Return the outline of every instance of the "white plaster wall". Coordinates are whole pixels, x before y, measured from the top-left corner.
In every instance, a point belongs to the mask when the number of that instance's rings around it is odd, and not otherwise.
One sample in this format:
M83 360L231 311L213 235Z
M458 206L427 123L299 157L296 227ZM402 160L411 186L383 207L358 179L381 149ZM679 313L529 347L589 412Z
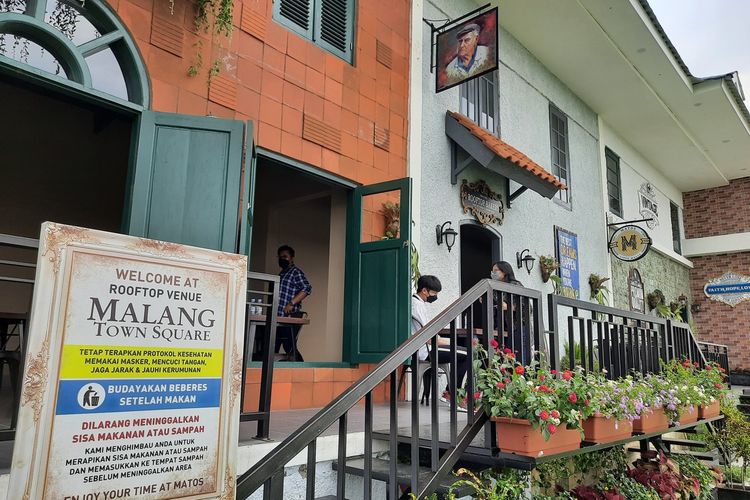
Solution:
M558 225L578 235L581 298L589 299L588 277L590 273L608 275L605 212L601 190L597 116L507 32L501 30L499 51L500 57L499 77L501 138L550 171L551 159L549 129L549 101L568 115L572 205L572 211L529 190L516 199L506 213L504 224L495 228L502 236L503 258L515 265L515 253L529 247L533 256L554 254L554 226ZM460 221L471 217L462 213L459 192L460 178L483 179L497 192L504 193L505 180L498 175L478 168L467 169L459 178L459 183L453 187L450 182L450 144L444 129L446 110L458 110L459 100L458 87L435 95L434 73L430 73L429 58L425 57L422 64L423 86L423 136L421 184L420 271L424 274L435 274L441 279L444 291L436 305L444 307L460 295L459 241L450 254L444 246L437 247L434 227L449 219L457 230ZM425 17L430 19L455 18L475 8L475 4L465 0L426 0L424 4ZM517 277L527 286L547 292L551 291L551 284L543 284L536 265L530 277L525 270L517 270ZM425 24L422 31L424 51L430 46L430 29ZM512 182L511 190L518 188Z
M681 191L650 164L651 163L629 144L619 137L615 131L600 119L600 135L602 166L602 179L605 179L606 166L604 162L604 150L606 146L620 157L623 213L622 219L611 213L612 222L640 219L638 191L643 183L650 182L655 189L657 203L659 212L658 225L652 229L647 229L653 240L654 244L661 252L685 265L688 264L673 251L671 218L670 213L670 201L676 204L680 209L681 215L683 203ZM602 180L602 186L606 209L608 209L606 186L606 180ZM681 226L681 234L684 238L684 231Z

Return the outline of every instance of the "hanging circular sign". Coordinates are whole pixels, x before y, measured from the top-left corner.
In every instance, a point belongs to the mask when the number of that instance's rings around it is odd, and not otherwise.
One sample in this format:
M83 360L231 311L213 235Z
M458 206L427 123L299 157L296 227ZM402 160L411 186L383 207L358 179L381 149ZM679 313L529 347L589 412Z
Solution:
M646 255L650 248L652 241L647 232L641 227L634 225L625 225L614 231L609 241L609 248L613 255L621 260L631 262L639 260Z

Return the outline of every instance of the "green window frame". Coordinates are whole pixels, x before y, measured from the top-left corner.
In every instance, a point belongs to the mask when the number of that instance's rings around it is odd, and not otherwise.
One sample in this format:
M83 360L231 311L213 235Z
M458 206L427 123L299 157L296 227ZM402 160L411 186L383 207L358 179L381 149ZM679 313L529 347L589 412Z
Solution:
M86 0L85 4L70 0L58 0L53 4L68 11L74 18L83 20L95 29L98 35L83 42L76 40L74 33L78 21L73 22L73 31L68 31L57 25L46 0L25 0L11 6L5 3L5 9L0 12L0 38L11 36L37 44L56 61L65 76L39 68L23 60L18 60L0 53L0 72L17 74L31 80L50 82L57 87L61 86L75 92L86 94L98 99L118 103L127 108L141 109L149 107L150 89L145 65L135 43L122 22L103 0ZM124 80L126 96L119 97L97 86L96 75L101 73L96 56L105 52L115 59ZM6 44L14 42L6 40Z
M353 60L354 34L354 25L356 0L276 0L273 4L273 19L300 36L309 40L329 52L351 64Z
M620 157L607 147L605 147L606 178L607 182L608 205L610 212L620 217L623 217L622 196Z

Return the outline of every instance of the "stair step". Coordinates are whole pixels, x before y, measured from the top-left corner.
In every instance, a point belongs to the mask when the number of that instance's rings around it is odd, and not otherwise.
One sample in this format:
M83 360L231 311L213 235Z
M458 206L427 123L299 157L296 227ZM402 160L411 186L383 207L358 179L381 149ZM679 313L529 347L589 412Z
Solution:
M662 443L670 445L675 445L689 447L697 447L706 448L707 444L703 441L696 440L682 439L662 438Z
M387 460L372 458L372 479L388 482L390 470L390 462ZM409 486L411 483L412 473L411 464L397 463L396 470L397 481L400 485ZM345 472L353 475L360 476L364 476L364 458L346 460ZM419 484L424 485L432 478L433 474L429 468L419 467ZM458 479L453 476L449 476L437 488L437 493L447 493L452 484ZM458 498L475 492L471 487L461 486L454 490ZM332 465L333 470L338 470L339 466L338 461L334 461Z

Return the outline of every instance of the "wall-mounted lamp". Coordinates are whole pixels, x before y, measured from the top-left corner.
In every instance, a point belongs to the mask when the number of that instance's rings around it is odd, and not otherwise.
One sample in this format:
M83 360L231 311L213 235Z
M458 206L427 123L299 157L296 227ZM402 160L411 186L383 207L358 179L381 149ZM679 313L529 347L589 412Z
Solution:
M535 259L530 253L529 249L524 249L523 251L516 253L517 259L517 265L518 269L525 267L529 275L530 275L534 265Z
M698 303L692 303L690 309L691 309L691 313L695 314L701 311L701 305Z
M436 225L436 236L437 244L441 245L444 240L447 247L450 253L452 247L454 246L456 237L458 233L450 227L452 222L447 221L441 225Z

